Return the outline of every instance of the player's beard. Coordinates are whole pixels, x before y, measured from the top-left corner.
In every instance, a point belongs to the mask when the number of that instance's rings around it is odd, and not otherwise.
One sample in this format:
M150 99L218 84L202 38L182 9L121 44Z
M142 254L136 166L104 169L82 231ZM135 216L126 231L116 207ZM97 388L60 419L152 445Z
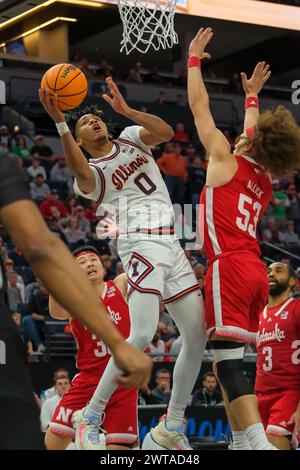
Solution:
M285 291L287 290L288 286L288 281L284 282L275 281L274 279L275 284L271 286L270 287L269 293L272 297L276 297L280 295Z

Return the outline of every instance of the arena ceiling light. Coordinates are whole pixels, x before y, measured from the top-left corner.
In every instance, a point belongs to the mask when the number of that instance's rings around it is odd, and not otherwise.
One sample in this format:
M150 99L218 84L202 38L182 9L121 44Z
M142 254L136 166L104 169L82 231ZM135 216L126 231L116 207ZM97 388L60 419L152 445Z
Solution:
M76 22L79 21L75 18L63 17L56 17L49 20L17 36L10 39L4 43L0 44L0 48L4 47L8 42L11 42L24 37L50 25L58 21L72 22Z
M47 0L47 1L24 12L0 24L0 30L5 28L11 24L20 21L20 19L24 19L24 17L32 15L35 12L41 11L51 5L57 3L63 3L76 6L76 5L85 6L96 8L101 8L105 6L104 4L100 3L90 0Z

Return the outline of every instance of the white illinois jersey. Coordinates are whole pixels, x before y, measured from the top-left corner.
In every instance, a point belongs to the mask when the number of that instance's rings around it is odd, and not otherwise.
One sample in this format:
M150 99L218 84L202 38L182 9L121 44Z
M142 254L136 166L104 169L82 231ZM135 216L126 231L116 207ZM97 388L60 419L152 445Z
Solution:
M132 126L126 128L113 143L113 147L110 153L102 157L90 159L89 164L96 177L96 188L91 194L85 194L80 191L76 179L74 183L74 192L86 198L94 200L111 214L115 214L118 223L123 233L134 232L138 229L142 233L143 229L154 229L162 227L172 227L174 223L174 214L168 191L149 147L144 144L140 138L141 126Z

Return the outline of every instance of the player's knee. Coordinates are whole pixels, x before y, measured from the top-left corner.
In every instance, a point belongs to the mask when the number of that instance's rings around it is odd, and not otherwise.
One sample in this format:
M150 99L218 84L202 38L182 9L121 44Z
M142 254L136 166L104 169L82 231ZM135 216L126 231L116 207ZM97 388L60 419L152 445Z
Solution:
M129 337L127 341L131 344L137 347L138 349L143 350L147 348L151 342L153 338L155 332L151 332L150 334L146 332L138 332Z
M240 343L217 341L213 341L212 344L213 345L218 379L227 394L229 402L230 402L242 396L253 394L253 388L247 379L243 371L243 365L244 345Z
M58 435L52 432L50 428L48 428L45 435L44 442L47 449L48 450L62 450L66 449L72 440L72 439L65 436Z

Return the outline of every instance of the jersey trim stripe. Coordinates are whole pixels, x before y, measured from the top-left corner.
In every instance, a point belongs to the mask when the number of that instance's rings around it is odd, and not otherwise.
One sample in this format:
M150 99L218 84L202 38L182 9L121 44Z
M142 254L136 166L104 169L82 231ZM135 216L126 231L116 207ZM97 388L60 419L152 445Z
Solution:
M115 158L120 152L120 147L117 142L113 140L112 142L115 146L116 148L115 152L111 155L107 157L104 157L106 156L96 159L90 159L89 162L93 163L91 164L98 163L106 161L109 161Z
M132 142L122 138L115 139L123 144L129 145L137 148L144 153L149 156L153 158L153 155L134 142Z
M99 197L98 201L97 199L97 204L100 204L102 201L105 193L106 185L105 181L105 177L102 171L98 166L91 164L88 165L94 168L95 168L99 175L101 180L101 191Z
M213 217L213 188L211 187L206 187L206 219L208 230L209 237L212 244L212 245L215 255L218 255L222 253L221 249L220 248L215 229Z
M190 287L167 299L163 299L164 304L167 304L179 299L191 292L198 290L200 290L199 284L197 284L195 285Z
M156 294L157 295L161 296L161 292L155 289L149 289L143 288L135 284L129 279L128 280L129 284L133 287L132 288L137 290L142 293Z
M213 264L213 277L212 281L213 299L214 309L215 323L216 327L223 326L222 315L221 295L220 286L219 260L216 260Z
M255 165L260 166L258 162L257 162L252 158L248 156L242 155L239 156L245 159L251 163Z
M75 432L74 429L66 425L63 425L59 423L51 421L49 424L49 427L54 434L62 436L67 437L73 438L75 436Z
M279 316L280 314L286 306L290 304L290 303L296 299L293 298L289 298L281 307L274 315L275 316ZM263 318L265 319L267 318L268 306L269 305L266 305L263 311Z
M218 336L223 336L235 339L239 341L255 343L256 339L256 333L252 332L250 332L241 328L233 326L222 326L218 327L212 327L207 330L208 338L213 331Z

